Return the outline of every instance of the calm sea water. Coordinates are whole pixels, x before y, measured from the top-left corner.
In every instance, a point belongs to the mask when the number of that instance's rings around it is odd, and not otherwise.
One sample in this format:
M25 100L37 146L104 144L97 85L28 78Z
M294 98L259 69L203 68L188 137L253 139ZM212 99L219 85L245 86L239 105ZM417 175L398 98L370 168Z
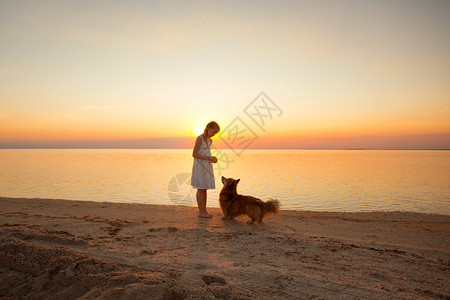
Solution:
M241 178L237 192L255 196L262 199L275 198L280 200L284 209L334 211L405 211L450 214L450 151L312 150L247 150L238 157L231 150L222 152L219 163L215 165L216 189L208 191L208 206L218 207L218 196L222 185L219 176ZM0 197L50 198L116 202L132 202L156 204L195 205L195 191L189 186L192 163L191 150L0 150Z

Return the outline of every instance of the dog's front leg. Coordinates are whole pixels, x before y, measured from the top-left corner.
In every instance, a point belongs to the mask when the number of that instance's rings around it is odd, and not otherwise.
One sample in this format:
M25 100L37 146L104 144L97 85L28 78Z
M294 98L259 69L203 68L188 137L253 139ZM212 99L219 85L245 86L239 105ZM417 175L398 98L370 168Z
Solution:
M227 220L231 219L230 218L230 217L225 209L222 210L223 214L222 219Z
M228 212L228 208L226 206L225 209L222 210L223 214L222 219L227 220L233 219Z

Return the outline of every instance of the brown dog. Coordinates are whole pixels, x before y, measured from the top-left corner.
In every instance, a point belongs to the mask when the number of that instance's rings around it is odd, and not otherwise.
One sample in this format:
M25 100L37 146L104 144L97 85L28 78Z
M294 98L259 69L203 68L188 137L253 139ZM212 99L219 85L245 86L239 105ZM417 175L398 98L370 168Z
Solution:
M247 223L261 222L264 216L269 213L277 214L279 209L280 204L278 200L274 200L272 199L265 202L257 198L250 196L246 196L237 194L237 185L240 179L226 178L222 176L223 187L220 193L219 201L223 214L223 219L232 219L237 216L247 214L251 219Z

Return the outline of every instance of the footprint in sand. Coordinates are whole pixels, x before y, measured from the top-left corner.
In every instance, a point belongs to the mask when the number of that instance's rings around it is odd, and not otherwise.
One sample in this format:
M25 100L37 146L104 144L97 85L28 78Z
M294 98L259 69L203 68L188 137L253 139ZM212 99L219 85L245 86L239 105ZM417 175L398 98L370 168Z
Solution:
M219 276L215 275L204 275L203 274L202 279L207 285L226 285L227 283L225 279Z

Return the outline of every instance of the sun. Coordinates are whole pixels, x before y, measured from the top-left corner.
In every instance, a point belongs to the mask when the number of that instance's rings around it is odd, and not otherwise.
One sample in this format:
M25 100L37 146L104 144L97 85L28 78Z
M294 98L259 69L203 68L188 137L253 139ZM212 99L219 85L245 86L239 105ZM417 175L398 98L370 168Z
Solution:
M204 130L205 126L205 124L201 123L203 124L199 124L194 127L191 131L191 135L196 136L198 136L202 134Z

